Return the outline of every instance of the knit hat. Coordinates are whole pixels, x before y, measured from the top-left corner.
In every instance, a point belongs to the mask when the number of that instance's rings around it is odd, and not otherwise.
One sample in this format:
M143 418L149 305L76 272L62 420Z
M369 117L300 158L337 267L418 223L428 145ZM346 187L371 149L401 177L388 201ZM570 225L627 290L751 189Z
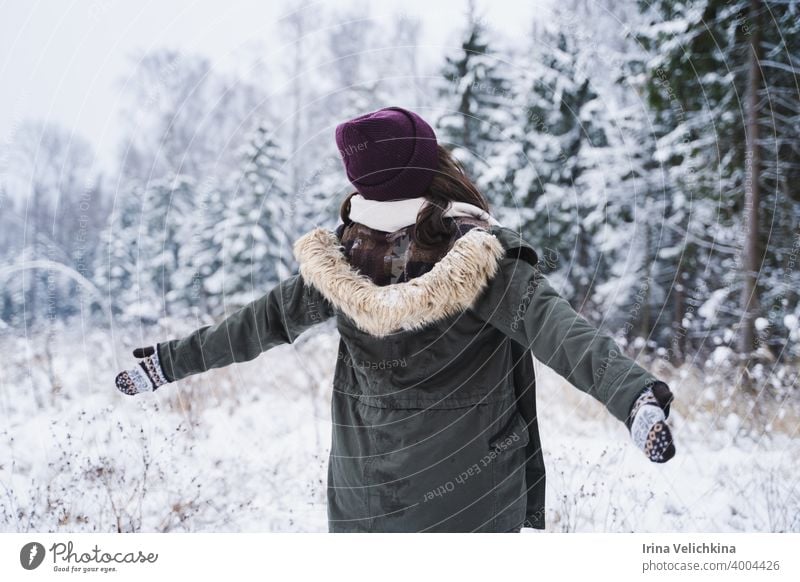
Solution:
M438 167L438 157L436 136L431 126L415 113L400 107L388 107L353 118L336 126L335 137L348 179L365 199L384 201L419 197L426 191L432 180Z

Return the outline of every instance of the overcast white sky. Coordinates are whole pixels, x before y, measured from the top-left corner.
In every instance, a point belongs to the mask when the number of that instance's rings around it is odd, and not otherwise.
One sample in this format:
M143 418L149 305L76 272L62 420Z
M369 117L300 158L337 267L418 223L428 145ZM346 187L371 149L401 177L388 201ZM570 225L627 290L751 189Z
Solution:
M139 51L166 46L204 54L222 68L235 64L235 54L250 43L274 39L277 20L290 9L291 3L249 0L201 1L44 0L38 1L12 0L0 4L0 145L12 143L15 129L23 118L36 118L56 121L88 138L97 150L101 162L110 163L118 134L115 130L118 118L117 80L130 72L129 56ZM424 44L453 44L457 39L452 32L463 26L466 0L384 0L369 2L369 13L374 19L389 18L400 11L422 19ZM535 9L540 10L544 2L478 0L479 7L490 27L502 31L505 36L527 35ZM330 8L352 4L347 0L318 2ZM427 53L441 55L443 51L431 49Z

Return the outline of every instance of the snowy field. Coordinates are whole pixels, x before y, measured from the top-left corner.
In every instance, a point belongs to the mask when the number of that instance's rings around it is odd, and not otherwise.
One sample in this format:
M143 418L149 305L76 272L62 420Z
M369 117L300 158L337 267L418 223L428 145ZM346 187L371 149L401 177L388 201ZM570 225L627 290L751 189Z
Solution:
M0 374L0 531L259 531L326 532L325 483L330 430L330 387L338 338L332 327L325 327L303 336L295 345L276 348L253 361L206 373L163 388L159 393L132 398L119 394L112 383L117 370L133 363L129 349L143 330L129 336L115 329L116 354L107 349L112 341L104 332L54 338L50 356L36 350L42 339L5 338L0 344L5 359ZM623 425L611 417L604 408L539 365L540 426L548 474L548 531L699 531L800 531L798 405L762 403L757 407L713 375L700 379L674 371L668 378L677 398L672 417L678 456L666 465L652 465L632 444Z

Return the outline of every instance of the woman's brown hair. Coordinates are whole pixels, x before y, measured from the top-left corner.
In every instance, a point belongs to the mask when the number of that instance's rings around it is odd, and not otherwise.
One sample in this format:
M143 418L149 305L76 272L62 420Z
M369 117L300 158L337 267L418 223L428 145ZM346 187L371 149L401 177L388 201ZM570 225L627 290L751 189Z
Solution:
M444 221L444 214L449 208L451 202L463 202L471 204L489 212L488 202L469 178L462 164L446 148L438 144L438 169L429 187L423 195L426 199L426 203L418 213L414 233L414 243L423 248L435 248L447 243L451 240L455 226L453 221ZM345 224L349 224L350 200L357 192L353 192L345 198L340 208L340 217Z

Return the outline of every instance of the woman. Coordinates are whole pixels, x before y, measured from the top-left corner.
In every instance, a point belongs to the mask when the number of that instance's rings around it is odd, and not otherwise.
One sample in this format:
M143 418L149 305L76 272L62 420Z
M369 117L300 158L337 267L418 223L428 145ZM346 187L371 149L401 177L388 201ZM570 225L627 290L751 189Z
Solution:
M301 271L216 325L202 327L188 336L133 351L140 363L117 377L117 387L126 394L155 390L166 384L214 368L252 359L275 345L289 343L313 325L335 316L341 338L332 394L332 444L328 469L328 518L331 532L519 531L522 526L544 529L545 470L538 432L532 355L604 404L630 431L634 441L654 462L667 462L676 452L666 420L672 395L668 387L625 356L610 338L594 329L562 299L538 269L536 252L527 242L489 216L487 203L449 152L438 144L433 130L419 115L399 107L389 107L348 120L336 128L336 139L348 178L356 190L341 204L341 223L334 232L318 227L297 240L293 249Z

